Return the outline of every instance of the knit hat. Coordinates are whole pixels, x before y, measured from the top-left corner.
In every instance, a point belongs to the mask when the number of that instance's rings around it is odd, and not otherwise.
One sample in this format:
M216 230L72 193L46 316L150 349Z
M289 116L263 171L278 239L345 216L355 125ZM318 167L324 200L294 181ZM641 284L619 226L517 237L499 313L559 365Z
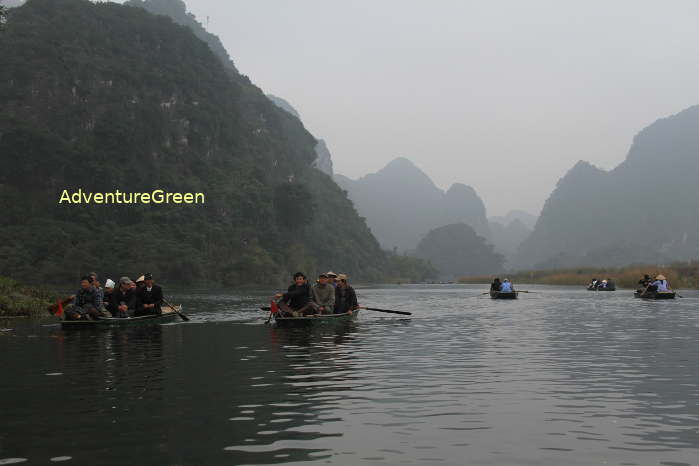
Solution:
M109 279L108 278L105 284L105 288L114 288L115 286L115 282L113 280Z
M120 285L124 285L125 284L129 285L133 282L132 281L129 277L125 276L123 277L121 277L119 281Z

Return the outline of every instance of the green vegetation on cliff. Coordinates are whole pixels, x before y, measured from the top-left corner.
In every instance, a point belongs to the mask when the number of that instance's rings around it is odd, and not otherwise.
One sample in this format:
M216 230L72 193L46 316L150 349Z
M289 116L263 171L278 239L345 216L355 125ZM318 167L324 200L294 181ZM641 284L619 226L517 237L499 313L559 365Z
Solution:
M234 285L286 281L296 269L311 272L331 269L348 273L355 280L380 280L392 272L390 262L341 189L326 175L313 168L315 139L298 120L269 101L264 94L231 66L227 66L190 29L139 8L80 0L31 0L24 5L10 10L0 46L0 196L3 226L0 232L0 270L18 279L56 283L72 281L86 271L95 270L113 277L151 272L172 282L204 282ZM156 188L174 192L202 192L207 196L205 205L58 205L62 190L76 191L80 188L86 192L148 192Z

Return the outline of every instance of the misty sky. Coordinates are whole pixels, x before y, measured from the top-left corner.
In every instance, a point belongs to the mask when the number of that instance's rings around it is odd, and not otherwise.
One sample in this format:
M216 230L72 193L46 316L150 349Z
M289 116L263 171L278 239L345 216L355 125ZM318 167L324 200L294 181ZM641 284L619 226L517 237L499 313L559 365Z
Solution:
M378 169L397 156L409 157L442 188L459 181L474 186L487 205L489 215L499 215L517 207L537 214L559 178L581 158L608 170L624 159L634 135L653 121L699 103L699 3L692 1L520 1L292 0L184 0L202 23L210 16L209 30L220 36L240 71L265 91L285 98L298 109L307 128L317 137L325 139L333 155L336 172L355 178Z

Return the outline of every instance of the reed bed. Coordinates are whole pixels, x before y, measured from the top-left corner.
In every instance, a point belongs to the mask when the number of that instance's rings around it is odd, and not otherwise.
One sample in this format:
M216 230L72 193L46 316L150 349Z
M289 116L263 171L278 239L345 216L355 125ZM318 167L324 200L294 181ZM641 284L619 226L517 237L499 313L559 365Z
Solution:
M515 283L586 286L593 277L600 280L610 278L614 280L617 287L628 288L636 288L639 280L645 273L654 277L659 274L665 275L673 288L695 289L699 288L699 261L691 261L664 266L652 265L636 265L613 268L599 268L587 267L553 270L525 271L501 275L501 278L508 278ZM490 283L495 276L465 276L458 279L458 283L473 284Z

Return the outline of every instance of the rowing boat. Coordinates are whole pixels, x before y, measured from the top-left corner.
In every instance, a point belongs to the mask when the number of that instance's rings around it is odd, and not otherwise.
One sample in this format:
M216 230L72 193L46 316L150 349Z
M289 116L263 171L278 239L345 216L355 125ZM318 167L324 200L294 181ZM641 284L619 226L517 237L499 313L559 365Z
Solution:
M116 326L147 325L156 325L173 321L177 318L179 312L182 308L181 304L173 308L169 306L165 306L161 307L162 313L158 315L148 315L136 317L120 318L99 318L95 320L65 320L61 321L62 328L100 328Z
M615 287L597 288L593 288L587 287L587 290L590 291L616 291L616 289Z
M517 293L516 291L508 292L492 291L491 290L490 295L492 299L516 299L518 298Z
M653 300L660 300L675 299L676 295L674 291L663 292L647 291L637 290L634 294L635 297L638 298Z
M282 327L307 326L326 325L332 325L349 322L357 319L357 317L360 311L356 310L351 313L335 314L327 314L313 315L301 317L282 317L275 315L273 316L275 325Z

